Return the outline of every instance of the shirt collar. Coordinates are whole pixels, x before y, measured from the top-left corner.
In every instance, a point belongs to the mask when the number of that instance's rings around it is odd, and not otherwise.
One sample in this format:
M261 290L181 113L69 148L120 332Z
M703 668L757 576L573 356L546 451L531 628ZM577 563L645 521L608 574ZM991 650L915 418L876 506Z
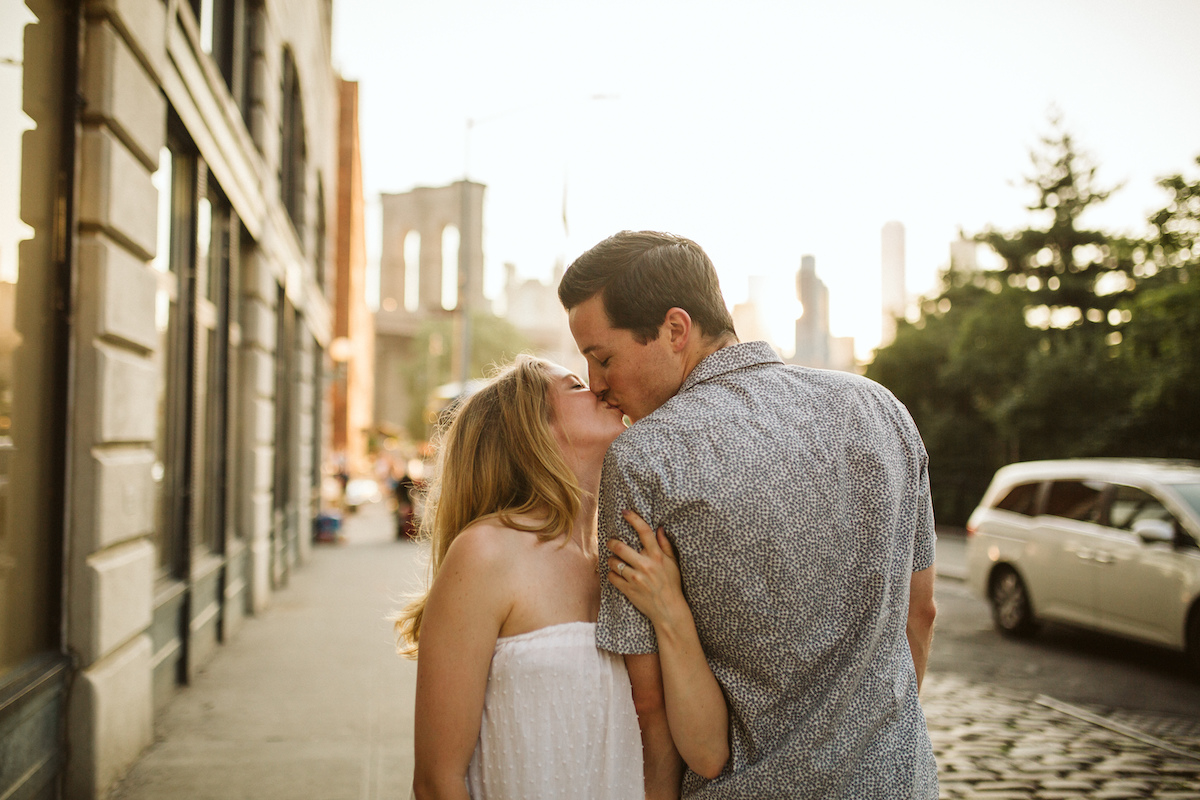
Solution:
M783 364L782 360L766 341L754 341L726 346L709 355L693 368L680 387L679 392L687 391L700 383L730 372L762 364Z

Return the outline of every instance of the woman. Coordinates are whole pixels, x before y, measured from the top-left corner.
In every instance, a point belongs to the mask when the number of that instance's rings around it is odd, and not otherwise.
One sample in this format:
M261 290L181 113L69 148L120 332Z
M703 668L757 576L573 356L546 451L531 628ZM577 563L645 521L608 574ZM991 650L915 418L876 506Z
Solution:
M640 736L623 659L595 648L594 637L599 598L596 498L604 452L624 428L620 411L598 400L580 379L560 366L524 355L459 408L442 441L437 477L426 503L423 531L431 540L433 581L426 595L405 609L396 624L401 653L418 657L414 791L417 798L588 798L621 800L643 797ZM727 718L723 696L704 659L666 538L633 517L646 548L610 579L668 636L662 637L664 685L686 688L690 702L668 711L672 734L686 762L702 752L707 765L727 758Z

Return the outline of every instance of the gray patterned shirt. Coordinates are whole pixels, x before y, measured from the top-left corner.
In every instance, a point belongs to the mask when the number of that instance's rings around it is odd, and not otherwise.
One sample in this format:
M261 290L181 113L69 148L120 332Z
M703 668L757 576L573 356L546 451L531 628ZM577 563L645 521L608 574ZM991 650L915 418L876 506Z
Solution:
M905 634L911 573L933 566L935 540L924 446L907 410L882 386L856 375L784 365L765 342L752 342L722 348L699 363L673 398L620 435L608 452L603 467L599 511L600 565L607 563L607 538L620 538L638 547L636 532L619 517L622 510L633 509L656 528L663 524L678 553L684 588L709 663L726 696L730 712L730 759L723 774L711 782L688 770L684 780L684 798L938 798L936 766L917 692L915 672ZM607 581L603 581L596 643L603 649L624 654L656 652L653 626Z

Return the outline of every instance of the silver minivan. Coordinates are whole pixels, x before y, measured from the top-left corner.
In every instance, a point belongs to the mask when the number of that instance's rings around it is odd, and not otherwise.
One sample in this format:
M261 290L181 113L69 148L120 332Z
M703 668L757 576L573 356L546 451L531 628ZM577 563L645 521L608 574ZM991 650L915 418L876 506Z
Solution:
M1019 636L1032 634L1041 619L1068 623L1188 652L1196 673L1200 677L1200 461L1141 459L1071 459L1010 464L997 471L982 500L968 521L968 585L990 602L994 623L1003 634Z

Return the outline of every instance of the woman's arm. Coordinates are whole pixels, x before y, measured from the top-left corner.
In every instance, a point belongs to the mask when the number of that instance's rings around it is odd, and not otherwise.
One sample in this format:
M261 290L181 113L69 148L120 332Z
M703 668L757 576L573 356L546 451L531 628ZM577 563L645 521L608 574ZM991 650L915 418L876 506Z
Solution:
M679 800L683 773L683 763L672 737L665 707L663 680L658 653L624 655L624 659L630 680L642 743L644 774L645 800Z
M637 514L625 511L625 518L637 531L643 547L641 554L619 540L610 540L607 545L614 557L609 559L608 579L653 623L657 637L667 721L672 737L681 757L693 771L707 778L714 778L721 773L729 757L728 712L724 696L706 660L691 612L682 594L681 579L673 548L661 528L656 534Z
M468 800L465 776L479 736L488 673L498 634L511 604L501 578L507 573L503 547L483 529L468 529L458 536L447 553L429 595L422 623L419 643L415 711L415 764L413 790L416 798Z

